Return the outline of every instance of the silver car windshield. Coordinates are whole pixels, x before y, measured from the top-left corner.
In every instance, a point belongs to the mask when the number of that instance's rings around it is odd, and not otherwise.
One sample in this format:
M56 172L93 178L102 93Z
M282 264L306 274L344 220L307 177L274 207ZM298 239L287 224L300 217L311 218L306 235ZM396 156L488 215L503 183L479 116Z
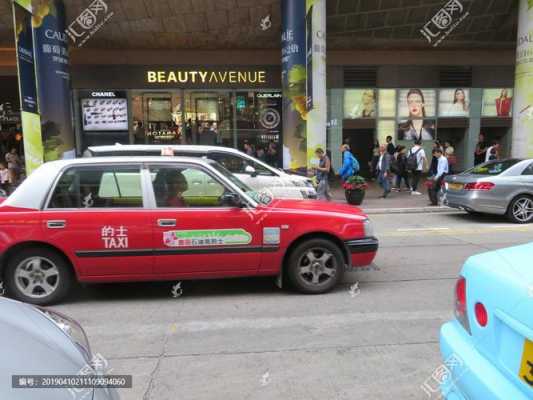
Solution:
M490 161L476 166L464 172L464 174L478 175L489 176L494 175L498 175L510 168L521 161L517 159L509 159L511 160L495 161Z
M248 195L254 200L259 203L267 205L273 200L273 197L269 194L263 191L256 191L251 188L243 182L237 177L228 170L222 165L216 162L209 164L216 170L223 175Z

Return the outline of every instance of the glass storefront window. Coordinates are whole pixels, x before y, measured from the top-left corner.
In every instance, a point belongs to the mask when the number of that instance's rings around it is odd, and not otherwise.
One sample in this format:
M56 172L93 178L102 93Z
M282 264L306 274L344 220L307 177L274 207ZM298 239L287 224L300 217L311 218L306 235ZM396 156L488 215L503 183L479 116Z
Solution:
M232 103L233 93L228 91L185 91L184 100L186 127L186 142L204 145L218 145L234 147L233 132L233 107Z
M281 120L282 96L280 92L259 92L252 91L248 92L236 92L236 140L235 147L268 163L273 166L277 166L281 165L280 153L282 122Z
M133 131L134 143L139 144L182 144L183 128L181 97L179 90L178 92L134 93L132 97L133 123Z
M278 91L244 91L216 90L176 90L150 92L132 91L133 135L134 143L143 144L186 144L217 145L236 148L260 159L276 167L281 165L281 155L279 149L281 145L282 117L282 94Z

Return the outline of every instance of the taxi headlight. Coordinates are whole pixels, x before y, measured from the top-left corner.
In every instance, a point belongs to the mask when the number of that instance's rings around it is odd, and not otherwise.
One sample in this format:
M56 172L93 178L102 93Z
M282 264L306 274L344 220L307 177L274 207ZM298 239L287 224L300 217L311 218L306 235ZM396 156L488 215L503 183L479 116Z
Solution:
M86 361L90 363L92 357L89 342L85 332L79 323L67 316L58 312L40 307L36 308L49 319L68 336L71 341L73 342L83 355Z
M374 230L372 222L368 219L365 219L363 223L364 227L364 233L365 237L374 237Z

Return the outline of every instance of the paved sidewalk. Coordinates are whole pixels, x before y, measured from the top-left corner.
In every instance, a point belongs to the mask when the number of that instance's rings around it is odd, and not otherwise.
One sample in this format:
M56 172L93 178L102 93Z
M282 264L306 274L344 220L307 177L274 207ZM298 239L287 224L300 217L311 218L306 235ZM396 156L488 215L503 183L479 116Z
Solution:
M430 201L423 180L419 186L419 190L423 195L411 195L404 186L401 192L391 192L386 199L381 198L383 191L376 182L370 182L363 203L360 207L368 214L391 213L415 213L438 212L457 212L457 210L444 206L430 206ZM338 183L331 186L331 191L334 201L339 202L346 203L344 189Z

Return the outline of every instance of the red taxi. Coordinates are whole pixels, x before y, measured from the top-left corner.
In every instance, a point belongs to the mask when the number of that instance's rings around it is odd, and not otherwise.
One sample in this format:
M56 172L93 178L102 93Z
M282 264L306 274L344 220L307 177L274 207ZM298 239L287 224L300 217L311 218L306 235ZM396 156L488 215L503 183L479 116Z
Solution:
M172 280L245 276L275 276L303 293L325 293L340 282L346 268L369 265L373 260L378 247L370 221L360 210L351 206L317 201L273 199L267 195L253 191L218 163L205 159L178 157L124 157L54 161L44 164L25 180L17 190L0 205L0 273L9 295L26 302L40 305L57 302L64 297L75 282L98 282Z

